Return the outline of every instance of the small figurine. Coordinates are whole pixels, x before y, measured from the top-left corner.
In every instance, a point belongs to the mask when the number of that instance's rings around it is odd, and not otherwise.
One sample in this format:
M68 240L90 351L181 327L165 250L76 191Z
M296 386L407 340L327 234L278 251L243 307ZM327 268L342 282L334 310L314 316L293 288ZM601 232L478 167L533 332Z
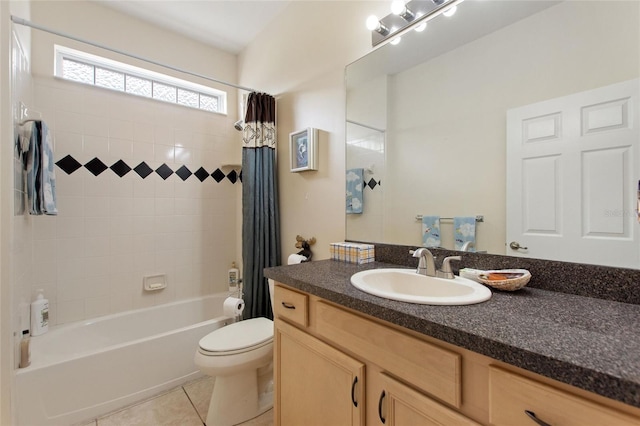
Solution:
M296 241L295 247L303 250L297 253L297 254L305 257L307 259L302 262L307 262L311 260L312 256L312 253L310 249L311 245L315 244L316 240L314 237L306 241L302 236L298 235L296 237Z

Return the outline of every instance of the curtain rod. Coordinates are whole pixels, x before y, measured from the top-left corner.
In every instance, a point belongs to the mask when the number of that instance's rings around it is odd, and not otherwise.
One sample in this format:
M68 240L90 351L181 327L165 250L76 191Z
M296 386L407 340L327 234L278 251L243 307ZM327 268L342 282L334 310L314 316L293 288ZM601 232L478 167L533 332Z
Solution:
M45 27L15 16L11 14L11 21L16 24L25 26L53 34L62 37L83 43L132 58L175 71L204 79L209 81L252 92L257 92L256 90L220 80L200 74L175 67L129 53L94 42L80 38Z

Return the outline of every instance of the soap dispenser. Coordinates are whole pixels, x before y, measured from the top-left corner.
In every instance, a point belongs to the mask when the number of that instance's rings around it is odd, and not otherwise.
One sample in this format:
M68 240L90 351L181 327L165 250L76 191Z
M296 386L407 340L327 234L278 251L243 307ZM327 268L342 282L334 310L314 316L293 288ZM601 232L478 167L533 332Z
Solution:
M35 300L31 304L31 336L37 336L45 333L48 331L49 309L49 304L48 300L44 298L43 290L38 290L38 294Z
M238 289L239 275L239 271L237 267L235 262L232 262L231 267L228 272L228 288L229 294L232 294L237 293Z

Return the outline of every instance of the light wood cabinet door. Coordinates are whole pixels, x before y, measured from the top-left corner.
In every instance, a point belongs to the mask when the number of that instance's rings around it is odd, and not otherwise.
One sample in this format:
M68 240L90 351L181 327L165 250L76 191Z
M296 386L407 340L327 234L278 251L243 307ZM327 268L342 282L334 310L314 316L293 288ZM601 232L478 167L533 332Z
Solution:
M427 426L479 426L479 424L451 409L433 400L425 395L385 374L381 374L382 378L381 382L383 387L377 402L377 416L379 425L392 426L410 426L414 425Z
M490 367L490 419L491 425L500 426L509 426L513 425L532 426L544 424L555 426L636 426L640 425L640 418L625 414L547 385L496 367Z
M277 319L275 333L275 357L274 372L276 380L275 413L276 425L289 426L316 426L364 425L364 409L365 365L336 349L282 321Z

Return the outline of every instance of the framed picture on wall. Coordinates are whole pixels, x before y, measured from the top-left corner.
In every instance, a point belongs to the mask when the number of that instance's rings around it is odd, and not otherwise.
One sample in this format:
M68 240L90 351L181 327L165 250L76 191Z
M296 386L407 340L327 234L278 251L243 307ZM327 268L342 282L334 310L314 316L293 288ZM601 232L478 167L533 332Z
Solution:
M317 152L317 129L313 128L308 128L297 132L290 133L290 164L291 172L299 172L318 169Z

